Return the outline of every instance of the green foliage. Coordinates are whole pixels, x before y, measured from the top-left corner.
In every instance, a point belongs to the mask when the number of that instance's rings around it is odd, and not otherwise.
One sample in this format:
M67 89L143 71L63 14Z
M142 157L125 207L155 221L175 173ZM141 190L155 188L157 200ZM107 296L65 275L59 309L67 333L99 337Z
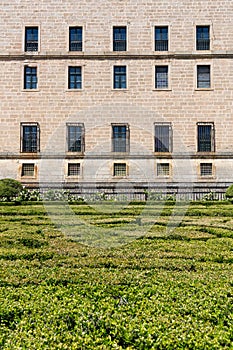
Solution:
M1 223L0 230L1 237L0 244L0 301L0 349L5 350L31 349L29 350L60 349L70 350L83 349L92 350L125 349L129 350L170 349L211 350L232 349L233 333L233 284L232 280L233 248L233 207L231 203L205 205L204 203L192 204L181 225L169 234L165 231L171 214L171 204L167 202L161 213L161 207L155 208L159 212L149 233L129 244L113 249L100 249L88 247L66 239L54 226L47 214L41 202L18 206L0 206ZM83 204L70 206L75 214L81 216L82 220L97 226L111 225L116 227L121 219L123 224L136 220L144 208L143 204L129 205L122 210L112 213L101 212L101 202L96 210L91 206Z
M17 196L23 188L22 184L16 180L7 178L5 179L1 179L0 182L0 199L3 199L10 200Z
M233 184L231 185L227 188L225 195L226 195L226 198L231 199L233 199Z

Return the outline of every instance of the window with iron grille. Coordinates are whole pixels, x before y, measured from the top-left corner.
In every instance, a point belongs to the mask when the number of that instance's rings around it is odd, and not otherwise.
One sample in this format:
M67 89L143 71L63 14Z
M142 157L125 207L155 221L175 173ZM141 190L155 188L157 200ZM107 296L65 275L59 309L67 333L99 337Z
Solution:
M158 26L160 27L155 27L155 51L168 51L168 26Z
M37 124L33 124L21 123L21 152L34 153L39 152L39 125Z
M129 126L127 125L120 125L114 124L116 125L112 125L112 152L129 152Z
M155 124L155 152L172 152L172 128L170 123L164 123L160 124Z
M22 171L21 176L34 177L35 173L35 167L33 163L26 163L22 164Z
M26 27L25 30L25 50L26 52L33 51L38 51L38 27Z
M114 89L125 89L127 88L126 75L126 66L114 66Z
M37 89L37 67L24 66L24 89Z
M122 177L127 175L127 168L126 163L114 163L113 175L118 177Z
M212 176L213 174L213 168L212 163L200 163L200 175L203 176Z
M71 89L82 89L82 68L80 66L76 67L74 67L70 66L69 68L68 66L68 88Z
M126 51L127 49L127 27L125 26L121 26L119 27L113 27L113 51Z
M81 27L70 27L69 30L69 51L82 51L83 33L83 28Z
M157 176L169 176L170 174L170 167L169 163L158 163L157 166Z
M80 174L80 163L68 163L68 176L79 176Z
M168 66L156 66L155 69L155 88L158 89L167 89L168 87Z
M196 50L210 50L210 27L208 26L197 26L196 29Z
M198 123L197 126L198 148L198 152L213 152L214 150L215 145L214 144L214 124L212 123Z
M211 86L210 66L211 65L198 65L197 68L197 88L210 88Z
M84 125L80 123L78 124L67 124L67 136L68 152L84 152Z

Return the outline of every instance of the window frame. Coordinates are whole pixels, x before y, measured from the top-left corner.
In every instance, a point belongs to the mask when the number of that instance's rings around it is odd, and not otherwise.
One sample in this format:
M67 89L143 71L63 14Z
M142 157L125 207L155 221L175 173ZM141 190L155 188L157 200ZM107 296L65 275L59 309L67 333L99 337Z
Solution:
M70 91L82 91L83 89L83 66L81 65L69 65L67 68L67 90ZM74 88L76 87L70 87L70 70L73 68L80 68L81 75L80 73L81 81L81 85L80 89L79 87ZM77 83L76 80L75 83Z
M76 162L68 162L67 165L67 170L66 174L67 178L79 178L81 175L81 163L79 162L74 161ZM78 172L80 173L76 174L70 174L69 172L71 164L72 165L77 165L78 167Z
M212 28L211 24L196 24L195 27L195 51L199 52L200 51L205 51L209 52L211 49L211 32L212 32L211 28ZM209 48L207 49L198 49L198 41L197 36L198 32L198 28L202 28L200 27L205 28L203 27L208 27L209 29L209 40L208 38L209 44Z
M70 25L68 29L68 52L70 53L74 53L83 52L84 50L84 27L81 25ZM71 37L71 30L73 29L81 29L82 33L81 34L82 39L81 42L81 50L71 50L71 42L72 44Z
M170 77L170 65L168 64L156 64L153 68L153 85L154 83L153 90L156 91L169 91L171 90ZM165 87L157 87L157 77L156 79L157 73L157 69L162 67L166 67L167 69L167 86Z
M200 178L213 178L214 176L214 166L212 162L200 162L199 167L199 174ZM205 165L210 165L211 167L211 174L202 174L202 166L207 166Z
M126 25L113 25L112 28L112 36L111 40L112 44L111 51L116 52L116 53L119 52L127 52L128 50L128 26ZM115 29L119 29L120 28L125 28L125 41L121 40L125 43L125 50L114 50L114 31Z
M22 49L25 55L26 54L38 54L40 51L40 25L34 25L36 24L28 25L28 24L23 26L23 39L22 41L23 45ZM26 32L27 28L37 28L38 32L37 46L37 50L27 51L26 50L27 41L26 38Z
M125 178L129 176L129 168L127 162L121 161L117 161L113 163L112 170L112 174L113 178ZM125 167L125 174L119 175L116 174L116 166L118 166L119 165L124 165Z
M153 51L157 53L158 53L162 52L160 53L169 52L170 50L170 26L167 24L157 24L153 26ZM167 50L156 50L156 29L159 28L167 28Z
M112 123L111 126L111 152L114 153L123 153L125 154L130 152L130 128L128 123ZM127 128L125 130L125 151L116 151L116 146L114 140L118 139L116 138L114 138L114 128L116 127L123 127ZM120 137L119 139L121 139Z
M211 153L215 152L215 127L214 122L197 122L197 142L197 152L200 153ZM202 126L210 126L210 131L211 129L210 136L210 150L202 150L200 146L201 142L201 139L199 139L199 127L201 127ZM206 140L205 142L207 142Z
M70 154L83 154L85 151L85 130L84 123L76 123L68 122L70 123L66 123L66 152ZM81 128L81 137L80 142L81 144L80 151L75 151L77 150L72 151L70 148L70 139L69 137L70 133L69 128L72 127L77 127Z
M197 62L195 70L196 68L195 77L196 75L195 90L200 91L208 91L213 90L213 86L212 71L212 65L209 63L198 63ZM197 85L199 85L198 74L198 68L201 67L209 67L209 86L207 87L201 87Z
M123 91L121 90L125 91L128 90L128 69L127 65L125 65L121 64L123 65L116 64L118 65L113 65L113 69L112 74L113 78L113 82L112 86L114 91ZM115 87L115 68L119 68L117 67L125 67L125 87Z
M38 71L38 65L26 64L24 65L23 66L23 91L38 91L39 80L38 77L39 76ZM27 78L26 80L27 75L26 72L27 68L34 69L36 69L36 87L27 87ZM31 80L30 85L31 86L33 86L33 82ZM32 77L32 74L31 75Z
M155 122L154 125L154 153L169 154L173 152L173 132L172 123L170 122ZM156 150L156 139L159 139L159 142L162 143L162 141L157 137L156 136L156 127L168 127L168 150Z
M39 123L33 122L21 122L20 125L20 153L25 153L36 154L40 152L40 130ZM24 150L24 128L26 127L36 127L36 151L32 151Z
M36 164L34 163L22 163L20 169L20 176L22 179L26 179L24 178L28 179L33 178L33 179L36 178ZM33 174L31 175L25 175L24 172L24 166L28 166L29 165L33 165Z
M170 162L157 162L156 165L156 176L159 178L170 178L171 176L171 166ZM164 165L168 166L168 174L159 173L159 167Z

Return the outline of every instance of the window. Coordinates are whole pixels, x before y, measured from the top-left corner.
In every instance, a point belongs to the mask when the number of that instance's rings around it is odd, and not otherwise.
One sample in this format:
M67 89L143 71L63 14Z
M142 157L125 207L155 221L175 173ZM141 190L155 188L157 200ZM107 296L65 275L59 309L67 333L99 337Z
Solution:
M214 125L213 123L209 124L207 123L198 123L197 127L198 145L198 152L213 152L214 150Z
M33 67L25 66L24 69L24 89L37 89L37 67Z
M113 27L113 51L126 51L127 49L127 28L124 26L120 27Z
M159 27L155 27L155 51L168 51L168 27L166 26L161 26Z
M165 123L161 124L155 124L155 152L171 152L172 150L172 131L171 124L169 123Z
M208 26L197 26L196 29L196 50L210 50L210 27Z
M112 152L129 152L129 126L127 125L112 125Z
M68 152L84 152L84 125L82 124L68 124L67 127L67 134Z
M126 77L126 66L114 66L114 89L125 89L127 88Z
M25 51L28 52L34 51L38 51L38 27L26 27L25 30Z
M82 51L82 43L83 39L82 37L83 35L83 31L82 27L70 27L69 30L69 51Z
M168 87L168 66L156 66L155 69L155 88L158 89L167 89Z
M197 88L209 88L211 87L210 72L210 65L198 65L197 68Z
M24 163L26 164L22 164L22 171L21 176L23 177L25 176L30 177L34 177L35 173L35 167L33 163Z
M68 163L68 176L79 176L80 174L80 163Z
M34 153L39 152L39 128L38 124L26 124L22 123L21 126L21 151L23 152Z
M126 163L114 163L113 174L114 176L118 177L122 177L127 175L127 170Z
M68 67L68 88L71 89L82 89L82 69L79 65L79 67Z
M157 166L157 176L169 176L170 174L170 167L169 163L158 163Z
M203 176L212 176L213 174L213 170L212 163L201 163L200 166L200 175Z

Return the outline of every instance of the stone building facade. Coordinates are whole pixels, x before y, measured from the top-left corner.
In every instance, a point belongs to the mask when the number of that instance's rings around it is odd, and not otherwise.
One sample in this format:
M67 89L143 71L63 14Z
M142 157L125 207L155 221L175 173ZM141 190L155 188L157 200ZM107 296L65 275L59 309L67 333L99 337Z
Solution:
M233 182L233 34L233 9L231 0L175 0L102 0L96 1L52 0L44 1L14 0L10 2L2 0L0 7L0 119L1 123L0 144L0 177L16 178L27 186L38 187L46 185L55 187L116 189L122 186L126 188L150 188L158 189L197 188L201 191L218 190L222 191Z

